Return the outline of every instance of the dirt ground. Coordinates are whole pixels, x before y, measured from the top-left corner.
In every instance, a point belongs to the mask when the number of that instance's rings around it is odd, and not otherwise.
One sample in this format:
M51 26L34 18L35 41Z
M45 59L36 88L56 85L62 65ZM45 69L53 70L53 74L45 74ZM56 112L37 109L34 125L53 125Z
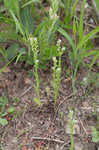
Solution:
M4 96L8 97L9 102L6 109L10 106L16 107L14 114L8 114L4 117L8 120L8 125L4 127L0 126L0 133L1 149L8 150L65 150L69 150L71 144L70 135L70 127L68 114L71 109L74 113L73 118L77 121L74 125L74 131L73 133L75 150L95 150L99 148L99 144L93 143L92 140L92 126L96 127L98 123L97 115L95 113L95 105L96 103L97 114L99 110L99 89L96 85L97 81L99 82L99 78L95 83L90 83L88 86L80 83L84 83L87 76L87 72L86 68L82 67L79 70L77 78L76 88L77 90L76 95L73 95L72 86L72 81L70 77L66 77L66 71L64 71L63 76L61 83L59 94L56 105L54 105L53 99L52 76L52 72L48 70L46 71L40 70L39 75L40 73L40 93L42 105L41 109L34 101L35 96L36 98L35 89L35 82L33 76L33 68L27 69L23 67L21 63L16 65L13 63L5 69L5 70L0 76L0 96ZM94 68L93 74L95 75L97 73L97 69Z

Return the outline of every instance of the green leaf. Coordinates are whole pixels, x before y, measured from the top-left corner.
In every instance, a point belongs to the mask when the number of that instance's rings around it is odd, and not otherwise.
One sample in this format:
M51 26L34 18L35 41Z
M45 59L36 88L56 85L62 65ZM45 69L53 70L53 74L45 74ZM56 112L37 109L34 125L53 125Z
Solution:
M4 0L5 7L8 9L9 12L10 10L13 11L14 14L18 16L16 17L19 17L19 0Z
M23 8L35 2L39 2L41 0L30 0L30 1L25 3L22 7Z
M4 97L0 97L0 105L1 107L7 105L8 103L8 98Z
M99 18L99 0L93 0L93 3L95 3L96 11L96 12Z
M77 21L75 16L74 15L73 24L73 32L74 40L76 41L77 28Z
M0 69L0 74L4 71L9 64L16 58L16 56L14 57L4 66Z
M1 112L0 115L2 117L4 117L9 113L5 112Z
M0 23L3 23L12 25L13 23L13 22L12 18L8 18L8 16L5 16L0 14ZM6 28L6 26L3 27Z
M84 13L85 7L84 9L86 1L87 0L83 0L83 2L80 15L79 28L78 27L79 33L79 42L83 37L83 21Z
M93 36L97 35L95 34L99 32L99 26L96 27L96 28L91 31L91 32L84 36L83 37L81 41L79 41L79 43L77 47L77 49L78 49L82 48L85 43L89 40L93 38L95 37Z
M6 58L6 52L4 48L1 49L0 47L0 52L3 57ZM5 59L0 58L1 60L1 61Z
M59 28L58 31L59 32L67 39L72 47L73 51L75 51L75 46L72 39L66 31L61 28Z
M79 1L80 0L75 0L73 5L71 9L71 17L75 14L75 10Z
M26 7L22 9L21 12L21 23L23 24L24 32L28 34L33 33L34 29L34 20L33 13L32 13L30 8L28 7Z
M64 20L66 24L69 24L71 20L71 12L72 0L66 0L68 1L64 1L65 9L65 16Z
M41 103L39 98L34 98L34 102L36 102L40 107L41 105Z
M5 119L0 118L0 123L2 126L6 126L8 123L9 122Z
M98 51L95 56L94 56L92 61L90 65L90 68L92 68L92 67L95 63L96 61L99 57L99 51Z
M92 141L96 143L99 142L99 130L98 132L96 128L93 128L93 130Z
M19 53L16 59L16 64L18 62L21 56L27 54L26 51L26 49L25 48L21 48Z
M13 44L9 47L8 48L6 54L7 52L7 56L8 60L9 60L16 56L19 51L19 45L17 44Z
M10 12L10 13L13 18L14 21L16 25L16 29L17 33L19 30L21 34L25 37L24 31L23 30L23 26L22 25L15 15L11 9Z
M72 39L66 31L61 28L58 29L58 30L69 42L72 47L73 51L73 54L71 51L70 54L72 59L74 64L75 64L75 62L77 58L77 48L76 50L75 45ZM71 53L72 53L72 54L71 55Z
M12 107L8 108L7 112L12 113L14 113L16 109L14 108L16 107Z
M14 30L9 27L9 28L3 31L1 31L0 36L0 42L3 43L8 41L9 40L18 40L16 39L20 40L21 38L21 36L16 33L15 30Z
M99 12L99 0L94 0L96 4L96 6Z

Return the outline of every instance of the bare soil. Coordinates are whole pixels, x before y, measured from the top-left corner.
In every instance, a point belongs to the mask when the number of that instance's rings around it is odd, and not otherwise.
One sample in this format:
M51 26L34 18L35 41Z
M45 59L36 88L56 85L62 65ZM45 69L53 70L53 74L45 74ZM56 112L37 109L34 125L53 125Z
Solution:
M32 74L33 72L33 68L26 71L26 68L22 67L22 64L14 65L16 64L12 64L6 68L4 72L0 76L0 96L5 96L9 98L9 103L6 109L11 106L15 107L15 114L9 114L5 117L8 121L8 125L5 127L0 126L0 138L1 144L4 150L47 150L45 149L52 150L69 150L71 142L70 139L70 132L68 120L68 115L70 110L74 110L74 117L76 121L75 127L73 135L75 143L75 149L77 149L77 144L79 148L83 147L82 150L86 148L86 150L95 150L98 148L98 144L92 142L92 126L97 127L98 122L97 115L93 113L95 112L94 104L97 104L97 114L99 110L99 89L96 85L96 82L91 85L86 86L81 84L87 76L87 72L86 68L82 67L79 70L77 78L76 88L77 90L76 95L73 95L72 86L72 80L70 77L66 77L66 71L63 72L63 76L60 87L59 96L57 100L57 104L55 106L53 99L52 76L51 70L46 71L40 70L39 75L40 73L40 93L42 106L41 108L33 101L36 96L35 89L35 81ZM18 98L19 102L15 103L15 99ZM94 74L97 72L94 68ZM49 94L48 92L47 88L49 90ZM90 144L92 145L90 148Z

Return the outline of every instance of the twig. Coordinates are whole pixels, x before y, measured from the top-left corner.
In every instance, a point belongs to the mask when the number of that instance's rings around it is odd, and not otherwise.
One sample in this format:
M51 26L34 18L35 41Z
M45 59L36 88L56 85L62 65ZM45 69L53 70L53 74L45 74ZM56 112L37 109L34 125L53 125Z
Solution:
M73 95L74 97L74 93L71 94L64 99L65 100L61 102L58 106L57 110L56 111L56 115L58 111L60 106L68 99L70 99ZM54 120L55 122L56 116L55 114Z
M84 21L84 24L94 29L96 28L96 26L92 24L90 24ZM78 20L79 22L79 18L77 18Z
M19 97L20 98L24 96L27 92L33 88L33 85L31 86L22 93Z
M88 23L86 22L84 22L84 24L94 29L96 28L96 26Z
M47 141L54 142L62 144L66 143L65 142L57 139L48 138L40 137L31 137L35 140L43 140Z
M63 150L65 146L69 145L70 144L70 140L69 142L63 144L61 148L59 149L62 150Z
M70 99L73 95L74 97L74 93L71 94L64 99L65 100L61 102L58 106L57 111L61 105L68 99Z
M83 124L83 123L79 117L79 119L80 123L86 135L88 135L88 133L85 128Z

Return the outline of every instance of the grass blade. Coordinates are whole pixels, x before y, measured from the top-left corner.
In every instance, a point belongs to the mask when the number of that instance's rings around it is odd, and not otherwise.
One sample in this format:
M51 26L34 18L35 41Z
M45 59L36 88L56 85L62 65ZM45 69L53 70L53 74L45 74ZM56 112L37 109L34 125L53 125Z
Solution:
M10 10L10 12L15 22L16 26L16 30L19 30L22 35L24 36L24 32L22 28L22 26L16 17L12 10Z
M19 0L4 0L4 4L5 6L8 10L8 11L12 10L15 15L17 15L18 18L19 16L19 10L20 12L19 4Z
M83 20L85 7L86 0L83 0L83 2L80 15L79 28L78 27L79 32L78 30L79 34L79 41L81 41L83 37Z
M21 8L23 8L29 5L34 2L39 2L39 0L30 0L30 1L25 3Z
M0 69L0 75L2 73L11 62L13 62L13 61L16 57L17 55L11 59L4 67Z
M85 43L90 39L94 38L95 35L97 35L95 34L99 32L99 26L96 27L96 28L91 31L91 32L84 36L83 37L81 41L79 43L77 47L77 49L78 49L82 48Z
M61 28L59 28L58 31L59 32L67 39L72 47L73 51L75 51L75 46L72 39L68 34L66 31Z
M75 0L75 1L71 9L71 17L74 16L76 7L79 1L80 0Z

